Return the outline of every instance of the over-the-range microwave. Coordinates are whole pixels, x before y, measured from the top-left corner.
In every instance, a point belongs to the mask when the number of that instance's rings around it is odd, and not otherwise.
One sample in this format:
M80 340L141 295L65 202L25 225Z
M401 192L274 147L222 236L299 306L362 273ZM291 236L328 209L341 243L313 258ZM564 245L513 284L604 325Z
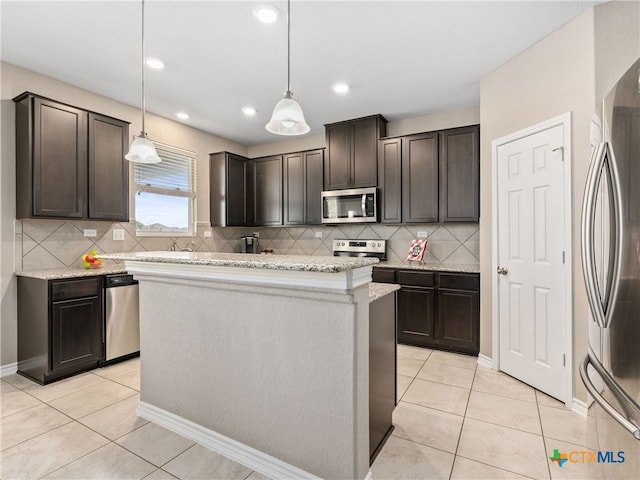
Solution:
M375 187L357 189L326 191L322 191L322 223L330 224L343 223L364 223L377 222L378 218L377 209L377 188Z

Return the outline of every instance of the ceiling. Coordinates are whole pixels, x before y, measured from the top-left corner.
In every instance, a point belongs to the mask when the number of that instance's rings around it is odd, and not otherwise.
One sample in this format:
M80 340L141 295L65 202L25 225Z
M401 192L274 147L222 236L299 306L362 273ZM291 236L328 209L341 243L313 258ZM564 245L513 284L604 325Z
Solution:
M323 133L323 124L379 113L394 120L478 106L480 79L599 1L321 1L293 0L291 7L291 86L314 135ZM164 59L167 67L162 71L146 70L146 110L174 120L176 111L189 112L188 125L250 146L284 139L264 130L273 108L286 89L286 1L175 1L145 0L146 54ZM136 107L140 105L140 62L141 10L139 1L20 1L0 0L2 60ZM259 23L251 13L256 3L271 3L283 14L274 24ZM330 86L337 81L347 82L352 89L345 95L336 95ZM240 108L250 105L258 111L254 117L245 117Z

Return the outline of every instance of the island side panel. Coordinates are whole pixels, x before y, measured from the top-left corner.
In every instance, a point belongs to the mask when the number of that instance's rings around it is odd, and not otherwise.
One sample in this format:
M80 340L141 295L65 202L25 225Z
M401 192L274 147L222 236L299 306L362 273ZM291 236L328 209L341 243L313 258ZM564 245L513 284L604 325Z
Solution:
M251 285L249 274L245 284L191 280L170 280L140 277L141 373L141 401L168 411L323 478L364 478L368 471L369 448L368 377L368 284L346 292L309 291Z

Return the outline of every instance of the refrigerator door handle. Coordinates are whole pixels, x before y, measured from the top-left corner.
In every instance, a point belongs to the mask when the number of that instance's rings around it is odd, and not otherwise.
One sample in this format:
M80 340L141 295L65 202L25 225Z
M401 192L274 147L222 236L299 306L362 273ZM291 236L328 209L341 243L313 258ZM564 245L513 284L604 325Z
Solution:
M612 149L608 141L600 144L594 152L588 175L583 202L581 227L582 255L583 272L590 309L597 325L606 329L611 323L614 302L617 296L619 285L619 275L621 256L622 228L622 220L619 178ZM597 282L597 276L594 243L594 233L597 193L603 174L609 178L609 191L613 208L613 221L614 225L613 238L610 254L611 262L611 269L607 278L604 296L602 298Z
M580 367L580 375L583 382L589 393L600 406L613 418L628 431L638 440L640 440L640 427L633 419L631 412L634 411L640 416L640 408L610 377L596 359L591 360L591 352L584 357ZM595 369L623 407L627 416L625 417L619 412L604 398L593 384L588 375L587 368L589 364Z

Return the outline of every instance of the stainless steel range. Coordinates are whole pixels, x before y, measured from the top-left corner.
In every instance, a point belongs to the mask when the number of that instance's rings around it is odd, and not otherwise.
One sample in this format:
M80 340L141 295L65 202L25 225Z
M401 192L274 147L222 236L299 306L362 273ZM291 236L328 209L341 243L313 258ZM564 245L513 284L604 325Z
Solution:
M333 239L333 256L364 257L375 257L381 260L386 260L386 240L372 239L374 240L363 240Z

